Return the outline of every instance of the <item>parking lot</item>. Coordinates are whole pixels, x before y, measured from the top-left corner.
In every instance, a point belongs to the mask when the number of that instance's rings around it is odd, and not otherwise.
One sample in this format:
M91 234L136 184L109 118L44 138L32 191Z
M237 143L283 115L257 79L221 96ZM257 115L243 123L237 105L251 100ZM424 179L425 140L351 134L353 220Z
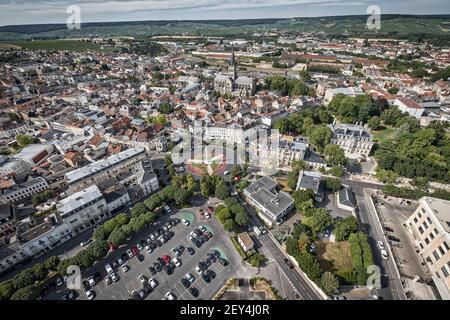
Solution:
M176 299L211 299L229 277L234 275L239 259L236 252L231 251L228 245L232 242L217 228L221 228L213 217L208 219L198 213L200 207L177 210L173 209L170 214L161 215L156 222L138 235L129 240L127 244L112 252L102 261L97 262L93 267L84 272L83 281L99 272L102 279L92 287L96 300L122 300L129 299L143 287L138 277L143 274L147 280L151 278L155 279L158 284L156 288L146 295L145 299L153 300L165 298L167 292L172 292ZM173 233L173 237L161 246L156 248L149 254L145 248L139 252L143 257L143 261L139 261L136 256L128 259L123 263L129 266L129 270L125 273L117 262L118 258L127 253L128 248L136 247L141 240L146 240L151 234L160 229L169 222L177 218L181 221L168 230ZM173 274L167 274L163 269L152 276L149 268L160 257L167 255L172 259L177 256L171 250L181 245L185 248L178 258L182 264L173 268ZM195 269L200 261L205 261L207 253L212 253L213 249L217 251L222 258L229 262L225 267L217 260L206 268L214 273L215 277L208 283L197 273ZM213 236L198 248L188 238L189 233L203 225ZM189 272L195 279L190 286L198 289L198 296L194 297L180 281ZM107 275L105 267L107 263L111 264L119 280L107 285L104 280ZM46 299L60 299L69 289L61 289L46 297ZM85 300L87 297L83 289L79 289L79 299ZM186 252L189 246L196 252L190 255ZM191 222L187 226L183 223L182 218ZM207 203L202 207L206 209Z

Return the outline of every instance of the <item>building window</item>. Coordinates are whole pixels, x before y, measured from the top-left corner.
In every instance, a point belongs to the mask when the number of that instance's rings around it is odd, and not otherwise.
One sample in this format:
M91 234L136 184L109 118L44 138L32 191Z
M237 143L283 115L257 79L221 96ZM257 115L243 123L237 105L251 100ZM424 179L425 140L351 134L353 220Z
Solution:
M427 238L429 237L425 238L425 243L428 245L430 242L429 238Z
M423 224L423 225L425 229L428 229L428 225L425 221Z
M436 228L433 230L433 232L435 236L438 235L438 232Z
M430 217L427 217L427 220L430 225L432 224L432 221Z
M414 223L417 223L418 221L417 217L414 218Z
M445 246L446 251L450 250L450 248L448 244L446 244L448 243L444 241L443 244L444 248Z
M422 215L419 211L418 216L419 219L420 217L421 219Z
M443 247L439 247L439 251L441 255L441 256L445 254L445 251L441 248Z
M430 233L430 238L433 239L435 238L434 234Z
M449 273L445 265L441 268L442 274L443 272L444 277L448 277L449 275Z
M418 230L419 230L420 234L423 234L424 232L424 230L422 226L420 226Z
M435 251L437 250L433 251L433 255L436 261L439 260L440 257L437 251Z

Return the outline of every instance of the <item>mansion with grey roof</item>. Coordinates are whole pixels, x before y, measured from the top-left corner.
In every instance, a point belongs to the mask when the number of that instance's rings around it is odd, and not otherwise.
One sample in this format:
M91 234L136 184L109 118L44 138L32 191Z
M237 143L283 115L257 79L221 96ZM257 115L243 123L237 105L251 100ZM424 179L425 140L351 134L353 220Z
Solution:
M255 79L253 78L241 76L237 76L236 68L237 64L235 58L234 53L232 53L229 63L227 75L221 74L216 75L214 79L214 90L223 94L236 94L240 96L249 96L255 94L256 88Z
M329 126L333 133L331 143L340 146L343 150L347 158L358 160L368 157L373 146L373 136L365 126L360 125L342 124L335 123L329 125Z
M268 176L264 176L245 188L243 192L248 202L256 208L259 216L267 225L272 226L282 221L282 219L294 208L294 199L286 193L278 190L278 183Z

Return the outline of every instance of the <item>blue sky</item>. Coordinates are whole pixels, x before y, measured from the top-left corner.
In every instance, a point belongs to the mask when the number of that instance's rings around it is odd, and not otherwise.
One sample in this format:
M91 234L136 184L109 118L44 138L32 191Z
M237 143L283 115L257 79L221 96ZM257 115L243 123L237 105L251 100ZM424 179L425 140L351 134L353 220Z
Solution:
M223 19L265 18L327 16L340 15L365 15L368 6L374 4L380 6L382 14L392 13L403 14L450 14L450 0L444 0L295 0L124 0L120 1L110 0L4 0L0 0L0 25L21 24L65 23L68 16L66 12L67 7L71 5L78 5L81 9L81 22L122 21L140 20Z

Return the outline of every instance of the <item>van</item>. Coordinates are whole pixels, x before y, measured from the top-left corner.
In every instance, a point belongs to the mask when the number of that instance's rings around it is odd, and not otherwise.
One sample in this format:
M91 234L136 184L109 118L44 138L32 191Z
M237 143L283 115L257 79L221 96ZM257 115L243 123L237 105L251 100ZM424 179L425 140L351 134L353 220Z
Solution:
M112 274L114 272L110 264L108 262L105 266L105 269L108 274Z
M257 236L260 236L261 235L261 231L257 226L253 226L253 230Z

